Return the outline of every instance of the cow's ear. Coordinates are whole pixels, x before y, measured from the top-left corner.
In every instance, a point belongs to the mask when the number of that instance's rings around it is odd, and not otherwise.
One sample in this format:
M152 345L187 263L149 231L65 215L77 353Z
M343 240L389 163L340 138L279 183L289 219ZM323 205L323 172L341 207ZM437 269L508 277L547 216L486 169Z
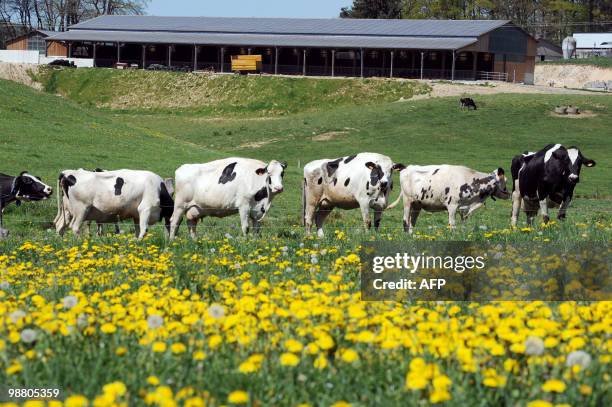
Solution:
M585 166L590 167L594 167L596 164L597 163L593 160L587 159L586 158L584 162Z
M501 168L498 168L496 172L498 176L506 175L505 174L505 170L504 172L503 168L499 167Z
M372 162L366 162L365 165L368 169L372 170L377 167L377 164L376 164Z
M404 164L400 163L396 163L392 165L392 170L401 171L407 167Z
M280 164L283 169L286 169L288 167L288 163L285 161L281 161Z
M257 170L255 171L257 175L263 175L267 173L267 169L265 168L257 168L259 169L255 169Z

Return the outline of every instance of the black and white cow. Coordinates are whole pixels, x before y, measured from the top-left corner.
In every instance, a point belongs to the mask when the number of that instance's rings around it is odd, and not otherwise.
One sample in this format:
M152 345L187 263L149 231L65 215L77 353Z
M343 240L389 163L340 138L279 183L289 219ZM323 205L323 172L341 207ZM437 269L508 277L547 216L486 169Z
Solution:
M360 208L364 225L367 231L371 226L370 209L374 209L374 227L378 229L384 211L388 204L388 195L393 186L392 175L392 170L404 168L403 164L394 164L391 158L380 154L367 152L335 159L323 159L310 162L304 168L303 201L303 219L307 235L311 230L314 221L316 225L318 237L323 237L323 223L334 208L347 209L353 209Z
M464 220L477 209L483 206L487 198L509 199L510 195L507 190L504 170L499 168L490 173L483 173L463 166L445 165L417 166L413 165L407 167L400 172L401 195L389 208L395 207L403 197L404 209L403 225L405 231L412 233L421 210L434 211L448 211L450 228L454 228L456 224L455 219L457 211Z
M61 171L58 182L58 214L55 220L56 231L61 235L68 226L78 235L84 221L95 221L101 223L115 222L126 219L133 219L136 227L136 234L140 240L147 232L148 226L164 219L168 230L174 204L166 183L161 177L149 171L123 170L96 172L81 169Z
M536 152L526 152L513 158L511 170L513 179L513 205L511 222L512 226L516 226L522 202L527 216L527 223L531 226L539 208L542 214L544 223L549 221L548 208L553 207L560 207L557 218L561 220L565 219L567 210L572 200L575 187L579 181L582 165L593 167L597 164L593 160L586 158L578 148L574 146L567 148L560 144L551 144Z
M26 170L17 176L12 176L0 173L0 210L4 211L5 207L12 202L16 202L17 205L20 205L22 201L39 201L48 199L52 193L52 188L41 181L40 177L30 175Z
M201 164L187 164L178 168L175 173L176 193L175 197L174 212L171 222L170 239L175 237L183 215L186 216L188 227L192 238L196 238L196 227L199 219L207 216L218 217L224 217L239 213L243 235L249 234L249 218L256 232L260 230L260 222L268 212L274 197L283 191L283 179L286 163L273 160L268 163L253 159L232 157Z

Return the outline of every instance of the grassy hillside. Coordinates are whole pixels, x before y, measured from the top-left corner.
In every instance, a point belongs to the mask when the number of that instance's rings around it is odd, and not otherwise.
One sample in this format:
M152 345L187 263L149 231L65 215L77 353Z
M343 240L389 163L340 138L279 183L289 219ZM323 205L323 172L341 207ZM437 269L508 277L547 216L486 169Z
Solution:
M361 151L374 151L389 154L394 160L408 164L450 163L467 165L487 172L500 166L509 169L511 158L526 149L533 150L553 142L579 145L585 154L598 162L596 168L584 170L572 212L575 220L591 223L602 221L608 223L612 190L609 180L612 148L609 131L612 126L612 98L603 96L529 95L502 95L478 97L479 111L459 111L455 98L446 98L338 107L333 110L327 106L288 116L244 117L196 112L191 109L178 109L173 112L145 112L100 110L9 82L0 81L0 148L3 156L1 172L14 173L27 169L54 184L58 171L64 168L121 168L150 169L165 177L170 176L179 165L188 162L203 162L222 156L235 155L266 159L283 159L289 162L284 192L275 202L266 224L266 232L282 235L299 233L302 165L313 159L346 155ZM55 213L55 205L53 201L8 208L5 219L14 236L23 237L42 232ZM498 200L466 223L471 239L483 238L486 232L480 226L506 228L509 222L510 202ZM360 229L359 211L338 211L332 215L329 229ZM559 103L577 105L590 113L579 119L552 117L549 112ZM235 218L205 220L206 230L218 230L221 235L237 223ZM445 214L422 216L419 223L424 229L445 227ZM398 230L401 225L401 211L397 209L385 215L384 226ZM461 240L467 237L465 229L446 237ZM92 82L99 72L83 70L92 74ZM237 81L252 79L232 77ZM74 88L69 93L79 95Z
M429 86L408 81L337 79L319 80L308 78L288 78L248 76L192 74L130 70L126 71L103 69L42 69L36 77L43 85L47 92L58 93L82 104L118 109L171 111L178 108L196 111L200 113L278 115L350 105L362 105L380 102L389 102L428 92Z

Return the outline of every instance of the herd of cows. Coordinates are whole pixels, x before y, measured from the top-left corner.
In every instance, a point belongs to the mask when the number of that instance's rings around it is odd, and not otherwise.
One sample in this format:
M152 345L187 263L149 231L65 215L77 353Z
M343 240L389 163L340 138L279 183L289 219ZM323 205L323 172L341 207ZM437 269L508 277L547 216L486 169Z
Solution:
M501 167L488 174L455 165L405 166L384 155L373 153L362 153L336 159L323 159L310 162L304 167L303 190L303 220L306 232L310 233L314 222L319 236L323 236L323 222L334 208L360 209L365 229L371 229L370 211L374 211L373 224L378 229L384 210L395 207L402 199L404 208L403 225L406 232L413 232L420 210L448 212L450 226L454 228L457 211L463 220L484 204L487 198L513 199L511 225L516 226L522 203L530 226L539 209L545 222L549 221L548 208L560 206L558 218L564 220L583 166L594 167L596 162L585 157L577 147L566 147L560 144L552 144L536 152L526 152L513 158L511 167L512 193L507 190L505 172ZM268 163L248 158L228 158L203 164L186 164L177 169L174 180L164 179L149 171L125 170L109 171L65 170L60 173L57 184L58 211L53 225L60 236L68 227L78 236L84 222L97 222L99 234L104 223L113 223L118 232L118 221L133 219L138 238L143 238L149 226L163 220L170 238L175 239L181 220L185 217L191 237L196 237L196 224L205 216L222 217L239 214L243 234L248 234L251 224L255 232L259 230L261 221L269 211L274 197L283 192L283 178L287 163L273 160ZM12 202L45 200L51 197L53 189L39 178L23 171L19 176L0 175L0 207L2 211ZM393 187L393 171L400 171L401 193L397 200L389 206L389 195ZM0 227L0 237L8 235L8 231Z

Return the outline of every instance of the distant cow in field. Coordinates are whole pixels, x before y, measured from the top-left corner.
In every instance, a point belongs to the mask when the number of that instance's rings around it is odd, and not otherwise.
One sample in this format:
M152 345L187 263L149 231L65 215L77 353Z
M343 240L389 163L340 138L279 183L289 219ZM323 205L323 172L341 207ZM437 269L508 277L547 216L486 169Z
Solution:
M507 190L504 170L499 168L490 173L482 173L466 167L450 165L432 165L428 166L408 166L400 172L401 195L389 208L395 207L403 197L404 209L403 223L405 231L412 233L421 210L434 211L448 211L450 228L454 228L456 214L458 211L462 219L466 219L477 209L483 206L487 198L509 199L510 195Z
M268 163L253 159L243 158L228 158L203 164L186 164L177 169L175 175L176 189L174 211L171 222L170 239L174 238L183 215L185 215L191 236L196 238L196 227L199 219L207 216L224 217L235 214L239 214L243 235L249 234L249 220L252 220L254 230L258 232L260 228L260 222L268 212L275 196L283 192L283 178L287 163L272 160Z
M548 208L553 207L560 207L557 218L561 220L565 219L567 210L572 200L574 190L579 180L582 165L589 167L594 167L596 162L585 157L578 147L567 148L560 144L551 144L536 152L526 152L513 158L511 170L513 181L513 204L511 224L516 227L522 202L527 216L527 223L531 226L539 208L542 214L544 223L549 221Z
M12 176L0 173L0 210L4 211L5 207L14 201L19 206L22 201L39 201L48 199L52 193L52 188L41 181L40 177L30 175L26 170L17 176Z
M460 101L460 106L463 110L463 108L467 108L468 110L473 109L473 110L477 110L477 107L473 99L471 98L461 98Z
M388 203L388 195L393 186L392 171L403 168L403 164L394 164L389 157L374 153L358 153L360 154L334 159L323 159L310 162L304 168L303 203L303 216L306 232L310 233L313 221L316 225L318 236L323 237L323 222L334 208L347 209L360 208L364 225L367 231L371 227L370 210L374 209L374 227L378 229L383 213Z
M68 226L78 235L84 221L95 221L100 223L111 222L127 219L133 219L136 227L136 234L139 239L144 238L149 226L165 218L167 230L168 229L173 207L173 201L166 182L160 176L148 171L125 170L94 172L81 169L61 171L58 182L58 214L55 221L56 231L61 235Z

